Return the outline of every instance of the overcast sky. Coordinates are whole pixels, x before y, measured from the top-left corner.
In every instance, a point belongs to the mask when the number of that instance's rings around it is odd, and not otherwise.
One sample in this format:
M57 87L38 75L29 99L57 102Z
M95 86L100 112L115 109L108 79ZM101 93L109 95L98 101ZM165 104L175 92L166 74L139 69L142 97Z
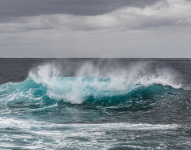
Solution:
M0 0L0 57L43 57L63 58L100 57L119 57L126 58L137 57L135 58L156 57L170 58L179 57L191 57L191 0Z

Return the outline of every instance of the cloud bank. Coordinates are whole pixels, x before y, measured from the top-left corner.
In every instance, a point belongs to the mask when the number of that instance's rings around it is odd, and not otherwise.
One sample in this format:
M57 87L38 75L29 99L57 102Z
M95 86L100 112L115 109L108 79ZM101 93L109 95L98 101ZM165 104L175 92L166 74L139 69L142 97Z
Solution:
M15 57L33 57L40 56L36 54L38 50L41 57L98 57L151 57L164 57L164 51L167 57L178 57L179 52L178 48L183 49L186 54L190 46L189 43L183 43L190 37L189 33L191 29L191 1L185 0L101 0L95 0L93 1L87 0L15 0L0 0L0 50L5 57L9 56L12 57L19 51L19 55ZM179 41L183 42L178 45L174 43ZM178 53L178 55L172 55L172 52ZM141 46L132 45L137 43ZM191 52L189 55L181 55L184 56L191 56ZM89 44L95 48L90 48ZM158 50L160 45L162 49ZM125 42L126 38L129 42ZM32 53L30 49L34 49ZM116 51L120 52L116 55ZM141 53L137 54L138 50Z

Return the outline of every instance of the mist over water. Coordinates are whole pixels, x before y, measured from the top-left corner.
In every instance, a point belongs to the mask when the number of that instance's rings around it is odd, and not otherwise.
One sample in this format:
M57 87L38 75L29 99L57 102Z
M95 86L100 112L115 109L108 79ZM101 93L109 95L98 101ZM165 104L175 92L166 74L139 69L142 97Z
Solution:
M25 80L18 82L8 82L0 85L0 132L0 148L15 149L187 149L191 148L190 138L191 108L191 101L190 80L189 75L190 60L163 60L147 59L143 60L125 59L67 59L45 60L35 64L33 60L26 60L18 59L16 63L28 64L28 72L25 76Z

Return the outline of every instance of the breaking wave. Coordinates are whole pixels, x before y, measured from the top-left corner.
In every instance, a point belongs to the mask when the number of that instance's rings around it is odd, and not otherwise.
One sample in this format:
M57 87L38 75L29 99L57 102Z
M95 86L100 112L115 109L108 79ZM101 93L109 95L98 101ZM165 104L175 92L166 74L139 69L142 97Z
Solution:
M102 106L112 108L116 105L116 108L122 107L123 109L132 110L141 110L148 109L162 97L167 99L173 95L177 97L177 93L185 93L186 91L182 89L180 84L175 82L176 80L173 74L165 70L157 70L151 73L148 73L147 65L143 64L137 64L132 68L128 70L122 71L117 70L108 72L103 74L92 64L86 64L79 69L74 77L62 77L59 69L53 64L48 64L42 65L36 68L31 70L28 77L25 81L17 83L7 83L0 86L0 98L2 102L1 105L9 105L10 108L13 102L15 108L15 102L18 107L24 107L32 109L47 107L51 107L56 106L63 103L75 104L79 104L93 107L94 106Z

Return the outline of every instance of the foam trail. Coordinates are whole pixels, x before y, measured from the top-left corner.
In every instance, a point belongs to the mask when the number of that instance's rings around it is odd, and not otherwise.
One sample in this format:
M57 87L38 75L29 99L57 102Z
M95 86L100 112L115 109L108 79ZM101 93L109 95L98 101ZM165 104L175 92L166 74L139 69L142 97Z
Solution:
M0 130L6 133L3 137L0 138L0 148L14 149L12 148L21 149L56 149L54 148L64 149L72 147L72 148L76 147L76 149L87 149L88 146L90 147L88 149L100 149L100 146L105 149L111 148L113 144L117 145L121 143L120 139L122 138L128 141L138 137L140 135L135 135L131 132L137 132L145 131L150 133L154 132L155 137L156 132L164 133L169 130L173 131L182 126L175 124L144 124L114 123L104 123L94 124L90 123L90 124L81 123L61 124L50 123L43 121L28 120L24 120L13 118L0 118ZM11 133L16 130L20 134ZM148 133L143 136L148 137ZM18 142L16 141L21 141L22 143Z
M21 128L22 130L26 130L34 128L39 128L37 129L43 128L62 127L66 127L69 129L76 128L79 130L92 130L90 131L97 130L119 130L123 129L132 130L162 130L171 129L175 129L182 126L175 124L139 124L121 123L111 123L93 124L87 124L79 123L81 124L76 123L68 124L58 124L43 122L44 121L26 120L12 119L4 118L0 118L0 128L8 128L6 127L15 128ZM47 134L46 132L45 134Z

